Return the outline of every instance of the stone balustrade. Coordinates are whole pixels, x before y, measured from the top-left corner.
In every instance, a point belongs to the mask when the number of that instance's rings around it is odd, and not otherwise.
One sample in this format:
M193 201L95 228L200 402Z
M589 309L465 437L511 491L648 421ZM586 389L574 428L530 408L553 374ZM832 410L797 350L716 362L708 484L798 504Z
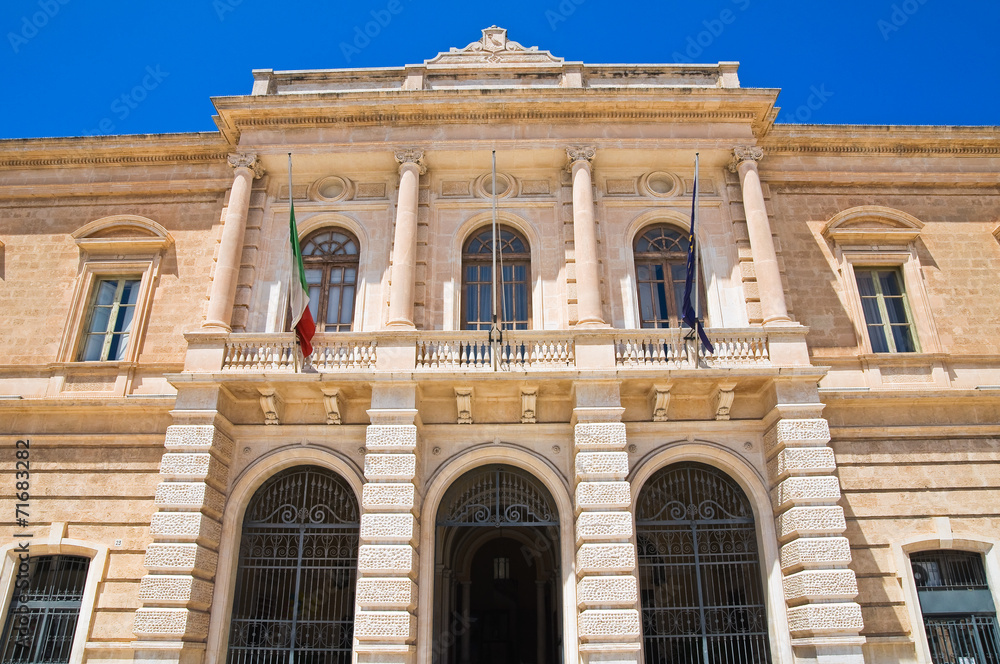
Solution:
M236 373L266 372L271 373L375 371L379 344L398 347L400 343L413 344L413 365L396 367L403 371L546 371L576 369L577 336L586 336L589 344L605 344L614 348L614 365L606 368L622 370L654 368L671 369L721 369L771 367L770 344L774 332L760 328L707 330L714 347L714 354L702 349L696 359L693 339L687 339L686 330L675 328L649 330L614 330L506 331L501 342L491 344L485 331L420 331L405 334L410 340L402 339L399 332L388 332L319 334L313 339L314 353L303 361L297 350L294 335L289 333L269 334L231 334L226 337L222 371Z

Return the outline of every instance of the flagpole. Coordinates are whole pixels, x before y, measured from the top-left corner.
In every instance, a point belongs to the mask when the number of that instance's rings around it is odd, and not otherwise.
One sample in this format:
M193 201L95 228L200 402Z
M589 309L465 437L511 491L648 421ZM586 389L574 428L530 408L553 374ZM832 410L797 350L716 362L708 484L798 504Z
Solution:
M288 151L288 193L290 209L290 215L294 214L293 209L292 174L292 153ZM294 354L295 362L295 371L300 372L304 359L299 342L293 345L296 349ZM293 251L291 270L293 280L294 278L294 273L297 267L295 264L295 255ZM290 237L290 242L295 243L299 238ZM297 337L293 331L293 336ZM291 298L291 292L288 297Z
M495 148L492 152L492 268L491 272L492 278L492 324L489 335L489 339L491 347L491 364L494 371L498 369L497 344L502 334L498 326L498 313L497 303L499 296L497 289L497 246L498 242L497 213L496 170L496 153ZM496 331L496 337L493 336Z
M695 160L695 167L692 215L692 241L695 242L694 259L694 269L693 290L695 301L694 305L695 311L695 368L698 368L700 361L700 351L701 341L698 334L698 329L701 319L699 288L699 253L697 249L697 243L694 237L698 227L696 223L697 215L697 193L699 162L699 153L696 151Z

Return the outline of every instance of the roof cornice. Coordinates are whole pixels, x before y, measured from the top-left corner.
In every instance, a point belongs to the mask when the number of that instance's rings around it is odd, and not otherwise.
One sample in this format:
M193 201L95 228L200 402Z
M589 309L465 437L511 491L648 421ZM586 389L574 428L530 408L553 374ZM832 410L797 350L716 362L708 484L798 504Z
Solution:
M218 162L224 162L232 148L217 131L196 133L52 138L9 139L0 140L0 169L70 166L135 165L161 165Z

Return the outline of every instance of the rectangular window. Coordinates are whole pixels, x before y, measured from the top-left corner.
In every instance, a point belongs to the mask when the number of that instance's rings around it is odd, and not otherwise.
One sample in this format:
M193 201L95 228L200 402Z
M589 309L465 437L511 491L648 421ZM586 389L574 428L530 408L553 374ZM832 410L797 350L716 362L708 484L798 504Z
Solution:
M869 268L855 267L854 270L869 338L874 353L886 353L917 352L911 317L900 272L897 268Z
M27 587L15 592L5 623L0 654L1 664L57 664L69 661L74 634L81 607L89 560L83 557L54 555L30 557Z
M91 302L88 309L86 322L78 359L80 361L117 361L124 358L132 329L141 278L135 276L130 277L102 278L96 282Z

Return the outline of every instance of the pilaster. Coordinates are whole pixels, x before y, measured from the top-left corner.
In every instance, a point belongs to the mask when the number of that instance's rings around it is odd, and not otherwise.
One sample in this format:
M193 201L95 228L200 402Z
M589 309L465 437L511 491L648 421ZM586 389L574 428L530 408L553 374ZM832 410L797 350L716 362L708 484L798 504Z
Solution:
M620 420L622 410L617 402L617 385L597 387L577 385L577 407L574 411L574 492L578 620L581 658L583 662L639 662L641 639L636 552L632 541L633 529L631 486L627 478L629 470L625 425ZM593 399L599 394L613 396L615 403L598 404Z
M355 623L356 654L358 663L371 662L408 664L415 659L417 587L415 583L418 567L417 491L415 486L417 437L416 410L404 408L374 408L368 411L371 423L366 432L365 483L363 487Z
M851 557L843 508L838 505L840 494L833 451L828 445L831 437L826 419L781 417L765 433L772 501L775 511L788 624L797 661L859 664L863 662L861 630L863 626L860 606L854 600L858 593L855 573L848 567Z
M154 540L147 548L145 559L146 574L140 582L139 597L142 604L135 614L133 632L137 638L133 645L137 652L156 652L155 658L195 663L202 661L209 623L209 613L218 559L218 549L222 532L221 519L233 443L215 424L184 424L168 426L160 469L161 481L155 492L157 511L152 518L150 528Z

